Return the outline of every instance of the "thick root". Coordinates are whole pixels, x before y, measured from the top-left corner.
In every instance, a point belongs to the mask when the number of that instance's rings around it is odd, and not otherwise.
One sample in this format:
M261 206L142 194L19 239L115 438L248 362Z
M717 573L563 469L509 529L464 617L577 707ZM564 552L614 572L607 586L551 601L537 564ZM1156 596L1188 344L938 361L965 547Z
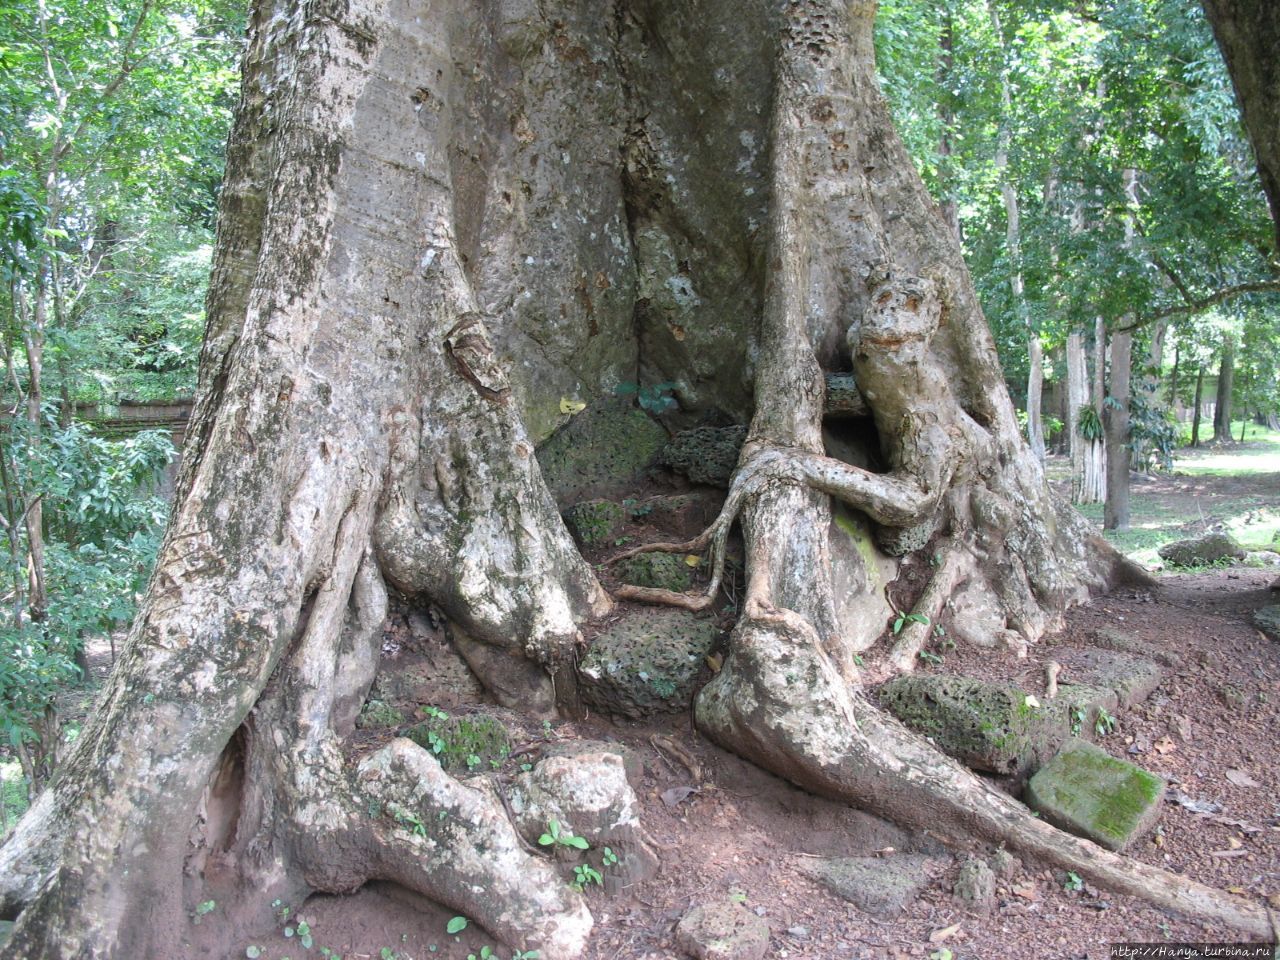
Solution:
M360 762L358 776L362 789L385 805L383 823L375 832L374 873L417 891L470 917L505 943L523 950L538 949L545 958L576 957L584 947L594 922L584 900L563 882L546 860L528 854L500 799L492 790L462 784L445 774L433 757L411 741L399 738Z
M953 542L942 549L937 570L912 610L913 619L905 623L889 655L890 664L898 671L904 673L913 671L944 606L955 588L973 569L972 556Z
M1085 875L1096 886L1133 896L1197 921L1220 923L1249 936L1268 938L1274 933L1268 910L1212 888L1107 851L1092 843L1064 833L1034 817L1024 806L993 788L854 693L810 644L779 623L744 620L734 632L731 654L719 675L705 688L697 703L698 725L716 741L809 790L873 809L909 826L940 832L957 840L978 836Z

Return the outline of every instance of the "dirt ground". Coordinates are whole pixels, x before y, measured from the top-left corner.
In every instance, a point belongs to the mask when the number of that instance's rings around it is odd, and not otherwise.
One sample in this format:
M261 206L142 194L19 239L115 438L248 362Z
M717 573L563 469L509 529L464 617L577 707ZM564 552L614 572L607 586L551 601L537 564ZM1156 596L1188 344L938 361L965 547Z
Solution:
M804 793L724 752L696 734L686 713L649 726L588 719L529 731L524 760L553 738L619 740L641 756L645 771L638 787L645 824L663 860L656 879L614 898L593 887L587 896L596 921L589 959L677 957L673 927L691 906L728 897L765 918L771 932L770 956L782 958L920 958L953 956L956 960L1003 957L1106 958L1112 943L1234 940L1227 931L1192 925L1128 898L1108 895L1089 886L1070 892L1061 873L1027 862L1000 883L990 911L973 913L950 892L964 851L945 851L928 836L909 836L876 817ZM1088 644L1098 629L1120 629L1168 664L1161 687L1136 712L1118 717L1118 730L1098 741L1108 750L1153 770L1170 782L1169 792L1208 813L1167 800L1158 828L1130 852L1143 860L1280 908L1280 648L1248 622L1253 609L1280 598L1270 587L1276 571L1233 568L1163 577L1156 589L1115 594L1070 612L1065 629L1034 646L1027 660L951 649L934 669L1019 679L1035 690L1048 660L1070 662L1071 648ZM298 915L309 921L315 943L351 958L464 958L492 942L473 927L454 938L444 932L452 914L388 886L370 886L349 897L313 897ZM921 897L893 922L870 919L804 875L805 860L834 855L888 855L893 849L938 853L936 876ZM280 935L256 942L268 958L311 956ZM673 739L692 757L702 776L697 778L659 738ZM661 795L673 787L695 787L686 799L670 807Z

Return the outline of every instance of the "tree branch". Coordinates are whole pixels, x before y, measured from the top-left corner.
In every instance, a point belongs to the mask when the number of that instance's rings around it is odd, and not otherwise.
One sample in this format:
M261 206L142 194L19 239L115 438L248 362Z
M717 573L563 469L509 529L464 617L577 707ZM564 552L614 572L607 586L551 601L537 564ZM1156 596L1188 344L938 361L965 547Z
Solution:
M1173 316L1198 314L1220 303L1251 293L1280 293L1280 279L1253 281L1227 286L1201 298L1191 300L1187 303L1169 306L1140 317L1131 323L1115 328L1114 332L1130 332L1157 321Z

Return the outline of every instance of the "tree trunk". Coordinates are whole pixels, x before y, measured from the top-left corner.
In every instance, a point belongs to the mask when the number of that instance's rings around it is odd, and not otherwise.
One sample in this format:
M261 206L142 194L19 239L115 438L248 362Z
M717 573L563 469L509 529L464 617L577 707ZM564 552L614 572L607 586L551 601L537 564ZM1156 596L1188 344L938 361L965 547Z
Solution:
M1132 335L1127 331L1113 333L1110 344L1111 360L1111 386L1110 401L1104 414L1105 436L1107 456L1107 487L1104 505L1104 529L1127 530L1130 523L1129 483L1130 459L1128 444L1130 429L1130 372Z
M994 31L1001 45L1000 81L1002 110L995 160L1006 216L1006 240L1010 266L1010 289L1012 306L1020 324L1026 330L1028 350L1028 373L1026 403L1028 443L1034 455L1043 463L1045 456L1045 445L1041 412L1043 384L1043 351L1038 330L1033 327L1026 301L1021 252L1021 221L1018 194L1014 178L1009 169L1009 149L1011 138L1012 98L1005 59L1005 43L998 10L994 3L988 2L988 14Z
M1190 446L1198 447L1202 414L1204 367L1201 363L1197 368L1197 373L1193 404L1193 414Z
M1213 441L1229 443L1233 440L1231 434L1232 404L1234 388L1235 351L1236 345L1233 337L1227 334L1223 341L1216 395L1213 429Z
M1272 0L1201 0L1228 68L1241 108L1244 124L1254 148L1260 180L1270 205L1276 230L1276 246L1280 250L1280 72L1275 69L1276 52L1280 47L1280 6Z
M1136 573L1049 490L1021 435L955 236L938 216L893 130L874 78L871 2L766 4L639 3L608 18L566 2L485 6L455 0L426 15L400 0L302 8L265 0L254 11L243 98L230 147L200 384L172 520L149 590L115 672L61 773L0 848L0 908L19 915L5 959L215 956L234 933L271 926L271 904L387 878L464 912L504 943L556 960L579 955L592 925L584 900L523 849L493 792L446 777L430 753L402 739L358 760L342 749L376 670L388 586L444 612L454 633L493 648L492 688L519 678L530 706L546 710L570 672L580 624L611 605L571 542L543 482L530 431L571 387L607 396L625 365L676 374L684 404L734 410L747 356L754 356L754 416L723 514L696 543L722 561L724 536L741 517L748 585L725 665L696 701L697 723L722 744L805 787L959 839L978 834L1084 873L1092 882L1260 936L1270 931L1264 910L1062 834L880 713L862 696L858 650L884 623L842 622L831 582L832 497L859 509L888 536L947 557L937 574L988 592L1004 615L1006 641L1028 642L1059 622L1065 607ZM824 372L851 368L870 411L888 473L872 473L823 453ZM742 321L672 327L695 300ZM735 93L716 118L689 109L683 92ZM724 150L739 151L744 190L724 183ZM623 591L618 595L699 606L707 597ZM223 922L194 926L187 918L210 899ZM585 261L597 297L571 296ZM424 831L376 811L411 810Z
M954 17L950 9L944 9L941 14L942 20L939 41L941 55L936 73L937 87L940 93L937 109L940 131L938 147L939 165L939 186L941 197L939 205L944 221L949 225L958 238L962 236L957 202L954 195L953 174L951 166L953 152L952 137L956 122L951 99L954 86Z
M1105 446L1097 413L1097 406L1090 398L1090 381L1083 334L1077 331L1069 334L1067 346L1068 390L1068 433L1071 446L1072 478L1072 502L1081 504L1103 502L1105 495Z

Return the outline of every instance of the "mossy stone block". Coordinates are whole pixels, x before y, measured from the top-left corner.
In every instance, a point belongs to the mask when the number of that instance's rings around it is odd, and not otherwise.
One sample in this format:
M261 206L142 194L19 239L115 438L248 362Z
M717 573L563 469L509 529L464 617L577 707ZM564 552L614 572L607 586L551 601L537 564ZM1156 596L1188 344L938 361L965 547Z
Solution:
M933 739L939 748L973 768L1003 775L1021 776L1054 753L1070 731L1066 711L1058 706L1033 706L1025 692L1013 686L989 683L958 675L932 674L898 677L882 686L878 694L881 705L912 729Z
M428 713L427 719L405 731L405 736L432 753L447 772L458 774L484 772L500 765L510 753L512 745L509 732L503 723L490 715L482 713L456 716L433 708Z
M578 667L579 692L585 702L599 711L633 719L643 719L653 714L687 709L696 686L698 675L719 634L714 622L687 611L655 608L636 608L609 626L596 637Z
M685 556L660 552L638 554L620 561L612 566L612 572L620 581L637 586L663 589L678 592L689 591L693 582L693 570L685 560Z
M576 415L538 450L537 456L543 477L556 502L562 506L588 497L621 496L634 487L637 476L652 463L669 438L663 427L643 412L622 401L611 399L592 406Z
M691 482L725 488L729 487L747 432L746 426L737 425L725 427L700 427L680 432L665 447L660 456L660 462L685 475Z
M607 545L620 536L626 521L626 511L621 504L606 499L595 499L581 502L570 507L563 515L570 532L582 547L593 548Z
M1212 533L1201 537L1169 543L1160 547L1156 553L1171 566L1184 567L1206 566L1244 560L1247 552L1229 535L1221 533Z
M1255 624L1262 632L1273 640L1280 641L1280 605L1269 605L1261 608L1254 613L1253 618Z
M1025 802L1055 826L1093 841L1110 850L1120 851L1153 826L1160 813L1166 784L1160 777L1082 741L1072 741L1030 779L1025 792Z

